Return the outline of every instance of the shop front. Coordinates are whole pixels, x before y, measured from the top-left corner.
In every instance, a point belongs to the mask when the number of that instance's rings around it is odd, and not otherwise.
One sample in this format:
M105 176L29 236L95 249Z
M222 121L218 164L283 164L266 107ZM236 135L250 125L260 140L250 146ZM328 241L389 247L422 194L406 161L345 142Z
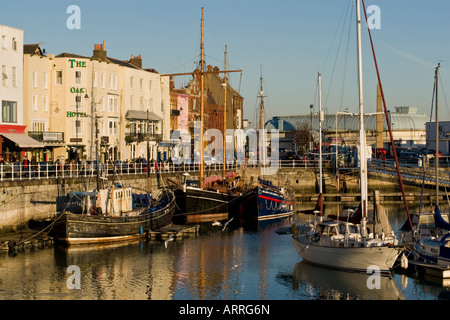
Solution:
M26 152L31 151L38 149L44 149L44 145L40 142L27 135L25 132L25 125L0 125L0 140L1 160L8 162L14 162L21 161L26 156Z

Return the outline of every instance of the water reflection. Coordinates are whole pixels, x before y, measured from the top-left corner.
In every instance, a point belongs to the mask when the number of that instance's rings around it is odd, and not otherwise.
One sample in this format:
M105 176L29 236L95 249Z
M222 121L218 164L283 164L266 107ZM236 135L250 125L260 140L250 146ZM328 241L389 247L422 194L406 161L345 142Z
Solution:
M116 245L45 248L15 255L0 254L0 299L35 300L85 299L106 300L114 299L131 300L196 300L200 299L211 300L264 300L359 299L449 299L448 288L428 281L419 275L395 272L391 277L382 277L381 289L367 289L367 279L369 275L336 271L309 265L303 262L293 246L291 236L276 234L277 229L291 225L287 219L280 223L248 229L235 224L222 231L222 227L214 227L210 223L201 225L199 236L170 242L166 248L162 241L135 242ZM394 231L405 222L407 216L401 211L402 204L394 204L387 207ZM71 265L79 265L81 273L81 289L68 289L67 282L69 275L66 268ZM298 214L294 218L299 220L311 218ZM333 205L336 209L343 204Z
M302 261L295 265L293 276L294 287L298 290L303 290L309 294L312 299L341 300L403 300L405 297L398 288L396 283L391 276L381 276L377 278L377 282L373 282L368 274L339 271L314 266ZM369 288L369 284L377 286Z

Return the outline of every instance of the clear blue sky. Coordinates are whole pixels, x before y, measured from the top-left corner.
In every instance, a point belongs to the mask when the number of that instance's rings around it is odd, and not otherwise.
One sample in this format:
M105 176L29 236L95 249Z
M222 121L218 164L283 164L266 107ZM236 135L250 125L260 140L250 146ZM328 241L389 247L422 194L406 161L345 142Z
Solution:
M25 44L42 42L47 52L56 54L67 52L90 56L95 44L105 42L109 56L119 59L129 59L131 55L142 55L144 68L154 68L161 73L191 72L199 59L201 7L204 7L206 63L224 68L224 45L228 46L228 69L242 69L244 73L230 75L230 84L244 96L244 116L253 122L256 107L261 65L265 86L267 118L278 115L309 114L309 105L314 104L317 111L317 72L322 74L323 108L331 114L346 108L357 113L355 0L163 0L149 0L119 1L107 0L71 1L57 0L30 1L20 0L10 1L0 0L0 24L23 29ZM450 120L448 100L450 104L450 0L365 0L366 7L376 4L380 9L380 28L372 32L388 108L394 111L394 106L419 106L420 113L430 114L434 68L440 61L440 120ZM376 77L367 30L363 28L363 59L365 112L374 112L376 105ZM65 23L70 15L66 13L67 7L73 4L81 8L81 30L69 30ZM177 77L177 84L187 83L191 77Z

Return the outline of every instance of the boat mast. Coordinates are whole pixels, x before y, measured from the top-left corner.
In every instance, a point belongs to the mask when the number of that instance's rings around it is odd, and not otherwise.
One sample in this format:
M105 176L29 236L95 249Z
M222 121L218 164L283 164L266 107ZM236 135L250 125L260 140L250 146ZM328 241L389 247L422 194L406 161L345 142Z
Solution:
M227 127L227 75L227 45L225 45L225 51L224 72L223 84L224 88L224 101L223 122L223 163L222 168L223 166L223 170L222 177L223 175L223 180L225 180L226 172L226 143L227 133L226 135Z
M318 73L318 78L319 98L319 181L319 191L320 195L323 191L322 180L322 128L323 115L322 110L322 104L321 83L321 75L322 74Z
M435 133L436 137L435 140L435 165L436 187L436 208L439 204L439 198L438 200L439 192L439 180L438 176L439 162L439 133L438 106L438 70L440 66L439 62L437 66L435 69L435 105L436 103L435 112Z
M264 99L263 83L262 70L262 66L260 66L261 70L260 81L260 89L259 93L260 97L259 118L259 137L260 141L261 141L261 135L265 140L266 136L263 133L265 120ZM259 169L260 173L262 172L261 165L264 161L265 160L261 158L265 153L265 149L263 153L262 147L263 148L265 148L266 144L266 141L260 142L259 152L260 157L259 158Z
M204 114L204 25L203 10L203 6L201 9L201 42L200 46L201 52L201 58L200 62L201 68L201 92L200 97L201 101L200 120L201 123L200 128L200 143L201 147L200 168L200 187L202 188L203 183L204 179L204 167L203 160L204 162L203 153L203 146Z
M367 192L367 169L366 146L366 138L364 124L363 99L362 72L362 63L361 40L361 25L360 6L360 2L361 1L357 0L356 12L357 16L357 37L358 75L359 104L360 126L360 178L361 198L362 220L362 231L363 235L366 235L366 230L365 226L367 218L367 201L368 197Z

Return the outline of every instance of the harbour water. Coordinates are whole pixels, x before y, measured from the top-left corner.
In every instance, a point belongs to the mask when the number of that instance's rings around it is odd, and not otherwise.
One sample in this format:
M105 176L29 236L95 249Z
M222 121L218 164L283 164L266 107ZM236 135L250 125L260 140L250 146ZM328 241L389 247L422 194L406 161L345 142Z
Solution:
M380 288L370 289L367 284L369 275L330 270L306 264L297 253L288 234L279 234L275 232L278 228L291 225L288 220L251 230L231 223L226 229L206 223L200 225L200 233L194 237L175 240L165 243L161 241L146 241L104 246L83 246L66 248L58 246L14 254L0 253L0 300L7 300L297 300L429 300L450 299L450 289L436 279L426 279L422 276L395 269L390 277L381 277ZM401 203L386 204L393 229L397 230L407 220ZM328 210L335 210L343 204L326 204ZM298 221L309 218L297 213L294 218ZM75 278L74 268L78 268L80 278Z

